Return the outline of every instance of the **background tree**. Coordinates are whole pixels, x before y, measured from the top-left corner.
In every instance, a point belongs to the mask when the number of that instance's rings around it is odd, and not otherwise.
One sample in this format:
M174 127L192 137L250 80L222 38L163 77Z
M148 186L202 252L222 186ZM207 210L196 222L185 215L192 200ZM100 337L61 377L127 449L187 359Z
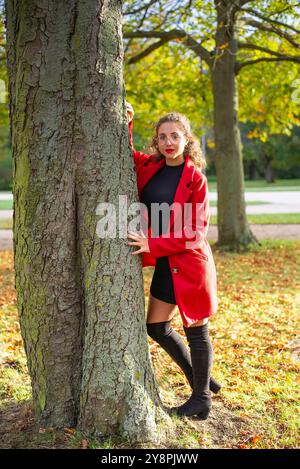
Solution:
M96 0L85 1L31 0L20 2L8 0L6 4L7 22L7 46L13 158L14 234L14 256L18 310L32 384L34 408L38 424L45 426L78 426L81 430L98 435L119 434L133 440L153 440L161 437L157 423L165 420L151 366L145 325L141 260L132 254L124 239L99 239L96 233L97 218L96 209L100 202L109 202L118 208L119 194L125 194L129 204L137 199L135 176L129 148L123 77L123 57L120 1L113 0L107 5Z
M145 149L154 131L153 125L162 113L176 110L189 116L194 132L203 143L208 165L205 171L208 176L215 175L215 161L213 135L213 100L209 75L198 58L181 44L166 43L142 60L132 64L126 63L126 91L136 110L134 128L136 148ZM238 80L240 100L239 111L243 150L243 162L246 177L250 179L263 178L268 182L267 160L263 155L270 155L270 139L274 148L274 156L269 164L274 178L278 176L285 178L299 177L297 170L299 160L295 145L299 120L298 115L296 65L290 62L272 63L261 62L254 67L247 67ZM166 80L167 76L172 76L172 80ZM294 93L296 99L291 99Z
M205 63L211 77L214 100L214 120L217 176L218 184L218 222L219 244L235 249L254 241L247 222L245 208L241 141L238 123L238 98L237 75L244 69L262 62L285 62L300 63L299 48L299 30L290 24L298 15L292 2L281 1L271 2L261 2L242 0L231 1L227 0L178 2L162 2L158 1L130 2L126 12L127 23L124 36L130 39L136 38L140 40L140 51L130 59L131 64L142 59L169 41L180 41ZM265 38L272 38L269 44L265 44ZM246 8L247 3L256 8ZM151 42L149 46L145 39Z
M255 179L258 175L264 177L267 182L274 182L275 178L275 173L281 177L290 178L300 178L300 155L299 151L300 139L300 127L294 126L290 135L278 134L269 134L264 131L264 136L266 133L266 140L262 140L261 133L257 133L253 125L243 126L243 139L246 168L249 178Z

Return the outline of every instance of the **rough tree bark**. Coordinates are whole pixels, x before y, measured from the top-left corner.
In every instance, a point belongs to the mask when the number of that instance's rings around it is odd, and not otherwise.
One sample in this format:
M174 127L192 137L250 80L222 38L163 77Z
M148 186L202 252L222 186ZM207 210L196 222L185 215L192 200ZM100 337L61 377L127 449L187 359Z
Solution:
M36 420L43 426L77 426L90 434L103 435L121 434L129 439L142 441L160 439L159 423L170 423L162 409L149 355L144 314L144 300L140 257L132 256L124 238L100 240L96 233L97 217L96 208L100 202L110 202L117 208L120 194L127 194L128 204L137 200L135 176L130 154L124 102L125 98L123 79L123 53L121 31L121 2L117 0L106 1L48 0L6 1L9 81L14 181L14 252L17 297L21 328L31 377Z

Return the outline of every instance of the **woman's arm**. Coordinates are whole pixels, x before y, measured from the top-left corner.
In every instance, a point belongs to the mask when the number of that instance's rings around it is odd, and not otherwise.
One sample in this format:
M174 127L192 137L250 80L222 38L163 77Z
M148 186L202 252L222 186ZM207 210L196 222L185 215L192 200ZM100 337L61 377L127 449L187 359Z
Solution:
M190 249L197 249L201 248L205 239L208 230L209 216L209 207L207 181L206 177L202 173L202 176L196 184L195 188L193 189L189 207L193 210L187 212L187 216L182 215L183 225L182 230L169 233L153 238L148 238L148 243L150 251L153 257L158 258L186 251ZM183 211L187 208L183 206Z
M151 155L145 154L143 153L135 150L133 146L133 138L132 134L133 122L134 111L132 106L131 105L131 104L126 101L127 118L128 122L128 127L129 137L130 147L133 155L135 166L137 167L143 164L150 156Z

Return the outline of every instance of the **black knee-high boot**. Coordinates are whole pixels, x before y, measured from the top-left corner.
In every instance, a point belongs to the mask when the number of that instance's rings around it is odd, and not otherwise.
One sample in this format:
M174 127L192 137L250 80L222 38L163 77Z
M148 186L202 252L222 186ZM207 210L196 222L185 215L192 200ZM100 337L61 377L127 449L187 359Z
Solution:
M171 357L183 371L192 389L193 387L193 377L191 357L190 352L184 343L180 334L177 333L170 325L171 321L164 321L166 322L152 323L147 323L147 331L149 336L154 340L161 345L161 346ZM209 385L211 392L218 393L221 388L221 384L212 377L211 376Z
M212 363L212 347L208 332L208 325L207 324L197 327L184 328L189 344L191 352L192 367L193 373L193 391L191 396L188 401L179 407L173 408L172 411L173 412L180 416L191 416L196 415L203 420L208 417L211 407L211 400L209 388L209 382Z

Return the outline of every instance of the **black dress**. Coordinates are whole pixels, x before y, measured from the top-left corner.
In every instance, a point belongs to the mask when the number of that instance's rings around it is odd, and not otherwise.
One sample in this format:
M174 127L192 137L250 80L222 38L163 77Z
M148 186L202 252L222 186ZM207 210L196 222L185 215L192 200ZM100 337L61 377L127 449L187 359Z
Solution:
M161 168L145 186L141 192L140 201L146 205L148 210L149 225L151 225L151 203L158 203L156 204L167 203L169 206L173 203L175 194L185 163L177 166L170 166L166 165ZM160 257L156 259L156 265L150 288L152 296L168 303L176 304L172 276L167 255L166 257ZM163 220L161 212L157 224L154 219L152 226L153 236L158 236L166 232L168 227L168 220Z

